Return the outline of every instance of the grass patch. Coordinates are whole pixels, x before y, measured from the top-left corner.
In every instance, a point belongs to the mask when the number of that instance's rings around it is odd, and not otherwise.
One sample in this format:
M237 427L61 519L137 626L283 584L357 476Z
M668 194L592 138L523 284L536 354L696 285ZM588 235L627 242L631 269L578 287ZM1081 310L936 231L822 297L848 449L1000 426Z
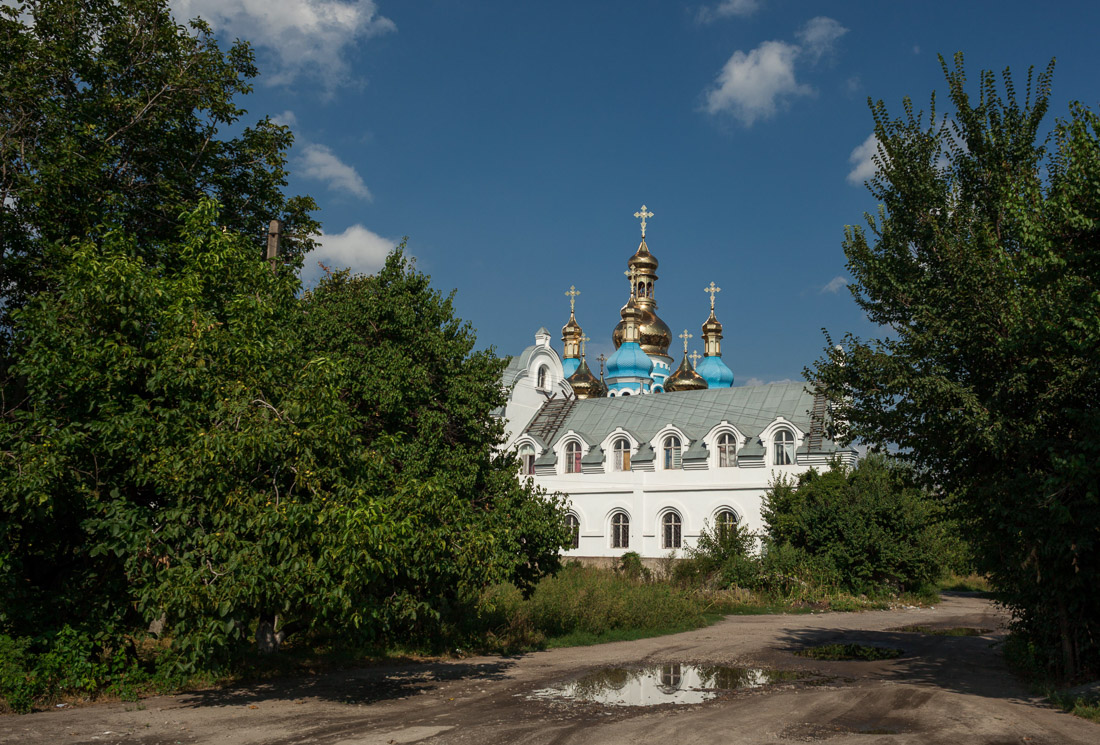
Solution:
M994 589L988 578L984 575L974 574L963 576L952 574L940 582L937 588L941 591L979 593L984 596L990 596L994 593Z
M1012 671L1026 683L1029 689L1038 694L1043 695L1053 704L1074 715L1100 723L1100 690L1095 685L1083 687L1093 689L1088 693L1081 693L1065 689L1065 684L1051 679L1040 662L1035 647L1016 634L1010 633L1003 647L1005 660Z
M896 631L910 633L916 633L930 635L961 637L967 637L980 636L991 633L991 629L967 627L953 627L947 628L923 626L919 625L911 625L897 628Z
M892 648L855 644L841 644L837 643L817 646L797 651L796 655L817 660L836 661L874 661L892 659L902 656L903 650Z
M1050 693L1049 698L1051 702L1072 714L1095 722L1100 723L1100 698L1076 695L1065 692L1054 692Z

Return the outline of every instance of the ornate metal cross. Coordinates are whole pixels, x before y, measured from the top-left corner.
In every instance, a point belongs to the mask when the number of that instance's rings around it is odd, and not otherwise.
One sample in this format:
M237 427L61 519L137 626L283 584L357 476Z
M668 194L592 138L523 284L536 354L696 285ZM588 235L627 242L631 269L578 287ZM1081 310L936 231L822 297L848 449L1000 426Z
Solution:
M648 217L654 216L654 213L647 211L647 207L643 204L640 211L634 213L634 216L641 219L641 235L643 239L645 238L646 226L647 222L646 221Z
M582 335L579 340L581 345L581 351L582 359L585 355L585 348L586 342L592 340L585 335Z
M697 351L693 351L691 355L689 355L689 359L691 359L693 367L697 366L699 358L700 360L701 356Z
M582 293L576 290L574 285L571 285L570 290L564 293L564 294L570 298L571 314L573 314L575 310L575 298Z
M683 340L684 344L684 354L687 355L688 349L688 340L694 336L688 332L688 329L684 329L683 333L677 336Z
M713 311L715 306L715 297L716 293L720 292L721 288L716 286L716 284L712 281L708 287L704 288L704 292L709 293L710 295L711 307L711 311Z
M601 369L600 377L602 381L604 374L604 366L607 358L602 352L597 358L600 363L600 371Z
M636 267L631 266L624 274L629 277L631 285L631 296L634 296L636 289L635 285L637 280L638 272Z

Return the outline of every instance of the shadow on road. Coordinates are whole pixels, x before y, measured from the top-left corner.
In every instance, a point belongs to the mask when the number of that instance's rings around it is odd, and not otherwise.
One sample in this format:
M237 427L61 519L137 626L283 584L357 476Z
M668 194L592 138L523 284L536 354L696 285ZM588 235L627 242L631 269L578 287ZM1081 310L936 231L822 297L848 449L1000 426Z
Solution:
M903 655L895 660L870 662L854 661L821 661L800 657L793 658L803 665L820 668L824 672L854 678L871 677L903 683L934 686L950 691L987 697L1028 702L1033 700L1007 669L1000 651L1001 633L972 637L957 637L883 630L825 629L800 629L789 631L779 638L779 650L791 653L824 644L860 644L904 650Z
M502 679L518 658L503 658L490 663L437 662L427 663L409 663L396 666L382 666L339 671L307 677L294 677L221 689L190 692L179 695L177 703L184 707L228 706L282 700L319 699L351 704L368 704L430 692L444 682L461 679L490 681Z

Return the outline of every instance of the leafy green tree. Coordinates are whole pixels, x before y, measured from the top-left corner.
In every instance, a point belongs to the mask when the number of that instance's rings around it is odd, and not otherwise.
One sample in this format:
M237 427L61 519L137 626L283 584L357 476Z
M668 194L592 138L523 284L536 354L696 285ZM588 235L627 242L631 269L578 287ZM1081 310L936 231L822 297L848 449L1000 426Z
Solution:
M539 578L559 568L559 551L570 543L562 502L517 481L518 465L514 456L496 448L503 440L503 422L492 414L506 403L506 394L499 383L506 362L489 351L473 351L477 340L471 327L455 317L452 301L430 287L430 278L412 267L401 246L375 276L334 273L305 297L307 343L312 354L339 360L344 374L340 387L354 417L354 431L371 453L370 479L380 497L411 481L434 485L437 497L451 500L448 514L437 515L423 525L426 541L417 551L442 550L437 560L423 564L424 576L409 574L400 590L414 596L435 597L432 607L455 607L491 581L511 580L528 592ZM392 508L400 515L419 507L399 502Z
M871 106L878 141L877 172L867 185L881 205L877 215L867 215L868 229L848 226L844 243L855 301L885 331L881 338L865 340L849 336L806 373L835 395L839 436L900 447L929 485L952 498L982 569L989 573L1015 617L1016 630L1043 654L1052 671L1069 678L1100 671L1100 442L1100 286L1100 118L1077 103L1045 139L1040 129L1049 104L1053 65L1029 81L1022 102L1007 70L1002 91L993 72L981 73L977 102L968 96L962 55L956 56L954 70L943 64L953 111L937 120L934 103L927 122L906 98L903 117L891 118L881 100Z
M224 131L238 126L245 111L237 101L252 90L249 81L258 74L248 44L239 41L223 54L205 23L195 19L188 28L175 24L166 0L28 0L0 7L0 307L11 310L43 286L41 269L51 243L95 239L104 226L124 225L141 251L159 250L175 240L180 212L195 208L202 197L212 197L222 205L221 222L228 229L251 237L259 252L269 220L283 219L286 254L291 259L312 248L319 225L309 216L315 205L310 197L284 197L286 153L293 140L290 131L266 118L228 138ZM173 267L173 256L148 258ZM9 323L0 317L0 338Z
M378 611L354 602L393 562L389 530L399 530L365 495L352 421L338 393L339 370L331 361L301 356L301 314L294 271L262 262L247 239L224 230L211 202L188 215L182 238L149 252L123 231L105 231L101 239L58 249L48 281L55 290L39 293L15 313L16 371L26 382L27 403L0 424L0 491L6 495L0 507L0 630L30 637L69 622L95 634L119 633L164 614L185 658L199 662L222 658L251 637L253 626L282 615L304 623L361 623ZM171 255L172 270L146 257Z
M943 571L943 525L939 518L941 510L915 482L910 467L884 456L871 454L852 469L839 463L823 473L813 470L800 475L796 481L782 479L766 492L762 514L772 544L789 545L830 566L844 585L852 592L911 591L935 581Z

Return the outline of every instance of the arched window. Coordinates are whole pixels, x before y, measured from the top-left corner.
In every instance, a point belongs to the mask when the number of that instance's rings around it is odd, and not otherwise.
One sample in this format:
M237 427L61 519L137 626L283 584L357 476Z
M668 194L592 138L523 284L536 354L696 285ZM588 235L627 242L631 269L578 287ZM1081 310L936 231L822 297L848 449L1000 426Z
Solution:
M519 450L519 456L521 464L521 475L534 475L535 449L529 444L523 444Z
M680 515L673 511L668 511L662 518L662 549L677 549L681 548L682 540L682 523Z
M612 517L611 524L611 544L612 548L629 548L629 518L624 512L618 512Z
M538 371L537 376L537 388L546 390L548 382L548 368L545 366L541 366Z
M719 436L717 443L718 461L718 467L733 467L735 464L736 442L735 437L729 433L724 433Z
M681 444L680 440L677 436L673 435L665 439L663 447L663 457L664 469L668 470L675 469L680 469L682 466L681 453Z
M580 526L580 522L578 517L572 513L566 515L566 525L569 531L571 538L571 547L575 549L579 548Z
M790 465L794 463L794 438L793 433L785 429L777 431L773 441L775 452L774 465Z
M723 539L728 535L736 528L738 520L736 515L732 510L724 509L717 513L716 518L716 532L719 539Z
M582 455L580 442L572 441L566 444L565 453L566 458L565 467L565 473L581 473L581 459Z
M663 693L671 694L680 688L682 681L682 667L680 663L664 664L660 671L660 687Z
M625 438L621 438L615 441L613 451L614 465L614 470L622 472L631 470L630 460L631 452L631 443Z

